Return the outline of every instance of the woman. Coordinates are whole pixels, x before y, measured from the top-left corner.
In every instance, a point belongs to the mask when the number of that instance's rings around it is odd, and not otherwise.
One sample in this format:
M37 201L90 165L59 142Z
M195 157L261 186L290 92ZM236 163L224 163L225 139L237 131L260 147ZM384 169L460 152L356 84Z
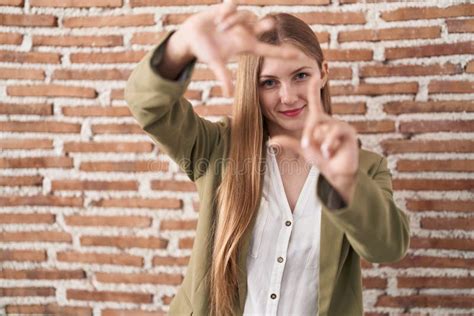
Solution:
M132 112L142 127L197 185L200 201L199 217L191 259L182 285L170 305L170 315L268 315L363 315L360 257L372 262L390 262L402 259L409 243L408 217L393 203L391 179L386 160L377 154L359 148L355 129L348 124L331 117L328 73L328 66L314 33L304 22L288 14L278 14L259 20L249 11L238 11L234 4L221 4L192 16L175 32L168 32L156 47L136 67L127 84L125 95ZM223 84L226 95L233 96L231 76L224 64L234 55L240 55L232 117L218 122L211 122L198 116L183 95L189 83L196 59L208 65Z

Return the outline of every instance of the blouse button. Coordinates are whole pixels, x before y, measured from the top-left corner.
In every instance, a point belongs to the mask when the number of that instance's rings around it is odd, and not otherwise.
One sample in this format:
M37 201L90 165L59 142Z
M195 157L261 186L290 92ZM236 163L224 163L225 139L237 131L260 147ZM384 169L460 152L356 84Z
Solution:
M271 299L276 299L277 295L273 293L270 295Z
M285 224L287 226L291 226L291 221L286 221Z
M281 257L278 257L277 261L280 263L281 263L285 260Z

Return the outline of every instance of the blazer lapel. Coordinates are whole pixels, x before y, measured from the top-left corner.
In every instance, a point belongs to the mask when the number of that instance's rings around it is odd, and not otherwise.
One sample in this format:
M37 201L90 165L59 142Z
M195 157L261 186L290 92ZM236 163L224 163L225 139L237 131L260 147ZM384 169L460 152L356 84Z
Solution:
M344 233L331 222L327 214L330 210L323 206L321 217L320 251L319 293L319 301L318 303L320 316L327 314L334 288L335 282L339 269ZM329 197L328 200L328 205L337 205L340 201L336 201L337 195L330 192L333 190L324 179L321 184L323 187L322 193Z

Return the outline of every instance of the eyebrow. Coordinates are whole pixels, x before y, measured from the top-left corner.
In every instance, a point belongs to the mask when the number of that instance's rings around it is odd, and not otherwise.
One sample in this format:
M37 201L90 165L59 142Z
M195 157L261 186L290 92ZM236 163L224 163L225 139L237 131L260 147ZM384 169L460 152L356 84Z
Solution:
M292 75L302 70L307 68L311 69L312 68L308 66L305 66L301 67L293 71L290 75ZM276 76L268 75L262 75L258 77L260 78L258 79L265 78L277 78Z

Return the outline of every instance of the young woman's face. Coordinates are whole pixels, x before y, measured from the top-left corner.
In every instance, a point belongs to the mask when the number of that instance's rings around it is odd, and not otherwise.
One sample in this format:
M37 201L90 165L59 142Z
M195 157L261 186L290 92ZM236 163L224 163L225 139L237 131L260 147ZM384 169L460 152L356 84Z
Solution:
M317 63L315 59L305 55L304 59L282 61L281 59L269 58L264 58L259 76L258 87L260 103L263 115L266 121L269 132L271 136L284 134L298 136L302 132L308 111L307 96L308 84L310 77L315 76L324 80ZM324 71L327 72L327 63L323 62Z

